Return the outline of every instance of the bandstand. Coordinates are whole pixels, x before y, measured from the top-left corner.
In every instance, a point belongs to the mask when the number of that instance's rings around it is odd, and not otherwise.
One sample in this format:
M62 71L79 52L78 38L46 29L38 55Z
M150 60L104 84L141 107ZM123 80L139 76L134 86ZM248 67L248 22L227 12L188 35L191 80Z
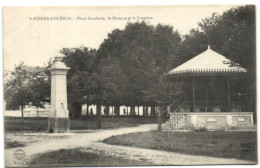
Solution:
M163 129L232 129L238 128L237 129L252 127L253 125L252 99L250 99L250 87L247 70L238 64L231 61L220 54L212 50L209 45L207 50L167 73L167 79L173 82L182 82L182 88L184 95L181 99L185 101L176 109L170 113L170 119L162 125Z

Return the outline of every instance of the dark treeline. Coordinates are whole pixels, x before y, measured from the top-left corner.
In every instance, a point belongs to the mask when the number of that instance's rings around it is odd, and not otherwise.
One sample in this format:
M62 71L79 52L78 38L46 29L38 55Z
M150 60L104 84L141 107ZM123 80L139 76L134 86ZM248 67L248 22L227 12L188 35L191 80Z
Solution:
M134 106L154 106L164 102L159 102L160 100L148 94L150 90L153 87L161 86L162 80L159 80L165 72L170 69L169 59L175 56L176 49L181 42L181 38L178 32L174 31L173 27L166 25L166 26L158 24L156 27L149 25L144 22L139 23L128 23L124 30L115 29L108 36L97 51L83 47L75 49L63 49L62 52L65 56L64 61L71 69L68 75L68 88L69 102L71 102L71 109L80 112L81 105L84 103L97 105L99 110L101 105L111 105L115 106L115 113L119 115L119 106L124 105L131 106L131 110L130 113L133 113ZM80 115L79 113L75 113L76 117Z
M64 48L60 51L64 56L63 60L67 66L71 68L68 72L68 94L69 110L72 116L80 117L82 104L97 104L97 115L101 115L101 105L109 106L110 105L115 106L115 113L119 115L119 105L131 106L132 115L134 110L134 106L152 106L152 111L155 106L164 106L172 104L178 106L182 102L183 94L181 87L178 83L173 84L165 79L165 74L170 70L178 66L207 49L208 45L217 52L238 63L249 71L252 88L256 89L255 75L256 71L255 58L256 51L255 44L256 40L255 19L255 6L249 5L230 9L222 15L214 13L212 17L206 18L199 22L197 28L191 30L189 34L182 36L175 30L173 26L159 24L155 26L144 22L128 23L123 30L115 29L110 33L97 50L86 47L72 48ZM253 95L255 101L255 92Z

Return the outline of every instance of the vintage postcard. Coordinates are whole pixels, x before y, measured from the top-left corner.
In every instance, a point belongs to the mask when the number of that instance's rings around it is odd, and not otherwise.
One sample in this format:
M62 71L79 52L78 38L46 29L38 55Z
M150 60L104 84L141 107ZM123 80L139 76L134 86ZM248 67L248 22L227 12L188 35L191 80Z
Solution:
M108 167L125 166L222 165L257 165L256 72L256 5L188 5L186 6L144 6L68 7L4 7L3 11L4 113L4 121L5 167L91 167L104 166Z

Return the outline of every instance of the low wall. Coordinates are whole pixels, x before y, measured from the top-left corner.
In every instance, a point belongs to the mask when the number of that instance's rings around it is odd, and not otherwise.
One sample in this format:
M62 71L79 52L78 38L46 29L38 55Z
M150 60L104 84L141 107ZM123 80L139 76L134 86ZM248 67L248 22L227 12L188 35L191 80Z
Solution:
M186 116L181 123L178 124L179 127L190 129L204 128L209 129L231 129L234 127L238 127L240 128L253 126L254 125L253 120L253 113L251 112L215 112L211 113L207 112L201 112L199 113L186 113Z
M9 117L21 117L22 113L21 115L21 110L4 110L4 116ZM24 117L37 117L37 112L35 111L24 111ZM38 117L49 117L49 110L39 110L38 113Z

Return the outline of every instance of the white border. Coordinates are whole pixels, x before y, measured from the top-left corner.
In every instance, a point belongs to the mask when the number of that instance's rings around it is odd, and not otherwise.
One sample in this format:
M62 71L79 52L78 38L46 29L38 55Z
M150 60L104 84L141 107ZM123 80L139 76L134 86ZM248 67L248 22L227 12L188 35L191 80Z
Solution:
M1 4L3 4L3 6L51 6L110 6L131 5L196 5L201 4L205 5L210 4L255 4L259 1L255 0L246 0L248 1L242 0L220 0L216 1L210 0L195 0L197 1L191 0L187 0L183 1L175 0L169 1L171 0L159 0L161 1L155 0L125 0L127 1L121 0L95 0L97 1L89 0L76 0L70 1L66 0L62 1L58 0L28 0L2 0Z

